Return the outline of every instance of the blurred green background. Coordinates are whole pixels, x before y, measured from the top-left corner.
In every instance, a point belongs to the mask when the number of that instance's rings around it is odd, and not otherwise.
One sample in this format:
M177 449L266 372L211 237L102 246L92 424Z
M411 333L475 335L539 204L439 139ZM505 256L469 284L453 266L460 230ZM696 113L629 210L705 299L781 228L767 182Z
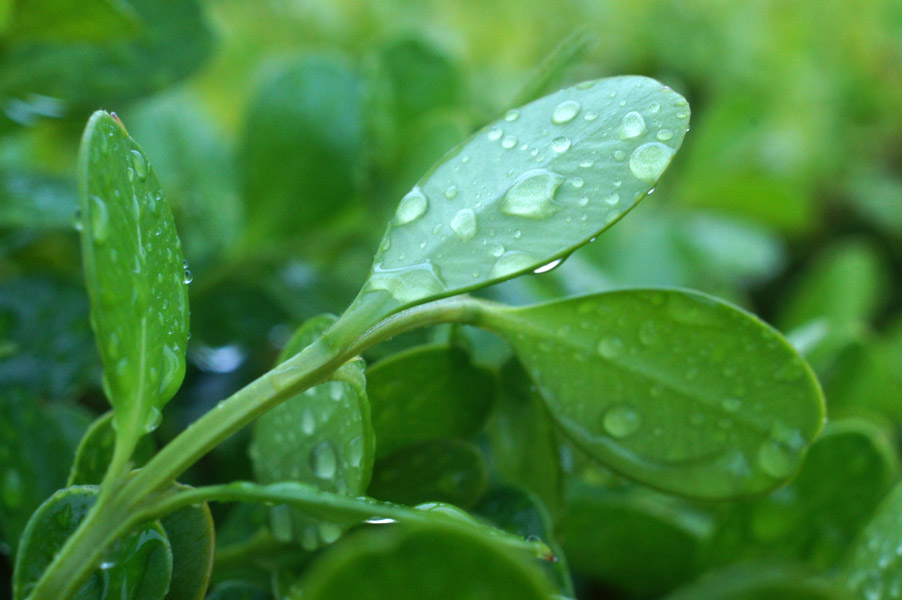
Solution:
M6 428L21 403L38 401L47 430L74 439L91 415L104 409L73 220L76 203L74 168L79 136L89 114L99 108L115 111L150 158L169 197L191 271L192 334L186 385L168 408L161 435L164 439L269 366L298 323L321 312L341 312L364 280L377 244L398 200L443 152L507 109L578 81L620 74L643 74L659 79L690 99L693 129L654 194L617 226L549 273L519 278L485 293L514 304L626 286L683 286L709 292L748 308L786 333L813 365L825 388L831 418L846 417L884 440L893 478L902 401L902 3L885 0L773 0L750 2L445 0L441 2L311 0L0 0L0 384ZM622 567L593 564L591 548L568 548L588 596L615 588L637 597L660 592L687 578L695 567L673 565L650 589L630 587ZM218 480L250 476L240 434L200 465L193 478ZM0 475L0 490L9 514L25 514L61 483L45 472L30 497ZM507 352L497 339L471 334L474 354L483 365L500 366ZM685 554L682 543L711 534L697 519L673 534L674 554ZM787 552L816 566L829 566L836 548ZM621 504L592 495L582 518L595 519ZM407 336L375 350L370 359L429 338L429 333ZM18 527L6 524L5 555ZM733 549L717 560L699 559L704 564L731 562ZM598 485L598 474L579 485Z

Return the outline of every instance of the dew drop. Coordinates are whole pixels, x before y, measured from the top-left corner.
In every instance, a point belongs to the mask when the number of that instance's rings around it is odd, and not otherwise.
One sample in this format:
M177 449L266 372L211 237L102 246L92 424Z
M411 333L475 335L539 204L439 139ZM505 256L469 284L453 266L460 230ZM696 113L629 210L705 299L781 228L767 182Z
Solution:
M148 167L146 159L140 151L134 149L130 152L133 167L136 175L142 182L146 179L148 171Z
M2 498L3 502L8 508L13 509L18 508L23 502L25 498L25 489L22 480L21 474L16 469L8 468L4 475L2 483Z
M611 360L617 358L622 354L624 345L622 339L611 336L602 338L597 347L598 352L603 358Z
M338 540L342 533L342 528L337 524L326 522L321 522L318 524L319 532L319 539L325 544L331 544Z
M443 194L447 199L451 200L455 198L458 194L458 190L457 186L452 184L446 188Z
M96 196L91 196L90 207L90 212L91 234L96 242L101 243L107 239L109 234L109 213L105 202Z
M514 136L507 136L501 141L501 146L505 149L510 149L516 146L518 139Z
M784 443L776 439L769 439L760 448L758 454L758 462L761 470L772 477L779 479L787 477L794 471L796 464L796 454Z
M505 121L511 122L515 121L519 118L520 114L517 109L512 109L506 112L504 117Z
M316 426L315 417L311 409L306 409L303 413L301 419L301 424L302 432L306 435L310 435L314 433Z
M583 118L587 121L593 121L599 118L599 113L590 111L589 111L587 112L586 112Z
M566 124L574 119L578 114L581 109L581 105L577 102L572 100L567 100L558 104L553 111L551 118L552 123L558 125Z
M605 203L611 206L616 206L620 201L620 196L616 193L612 193L604 199Z
M496 141L502 137L503 133L502 129L498 127L494 127L490 129L487 138L492 141Z
M618 439L622 439L631 435L637 431L641 425L641 419L638 413L631 407L627 405L617 405L605 412L602 424L605 431L612 437Z
M663 172L669 163L674 151L666 145L656 142L650 142L640 146L634 150L630 158L629 165L631 171L636 178L643 181L652 182L657 180Z
M450 223L450 227L460 239L461 241L466 242L472 239L476 234L478 230L478 224L477 217L474 211L470 209L462 209L455 214Z
M535 169L526 172L518 178L502 199L499 210L506 215L537 219L545 219L557 212L558 207L553 201L554 195L565 179L562 175L543 169Z
M632 139L646 132L646 124L644 119L641 114L635 111L630 111L623 117L619 131L619 137L622 139Z
M329 440L321 442L312 450L310 458L311 462L311 468L316 476L321 479L331 479L335 476L337 469L337 456L335 450Z
M573 188L579 189L582 188L584 184L584 180L580 177L576 177L572 179L571 178L570 182Z
M618 161L622 161L626 158L626 154L624 151L618 150L613 153L613 157Z
M415 187L407 194L402 198L395 215L395 223L398 225L403 225L411 222L421 217L427 210L428 206L428 202L424 194L420 191L418 187Z
M188 261L184 259L183 264L183 282L187 285L193 283L193 274L189 268Z
M143 426L144 433L150 433L158 428L162 420L162 414L159 408L154 406L150 408L147 417Z
M673 138L673 132L667 129L661 129L656 133L656 138L661 141L667 141Z
M729 412L734 412L738 411L741 407L741 400L734 398L725 398L721 403L723 409Z
M551 145L552 149L556 152L561 153L567 151L571 147L571 143L570 139L565 136L561 136L553 139Z
M545 273L550 271L558 267L563 261L562 257L561 259L557 259L546 264L534 270L533 273L538 274Z
M492 268L489 274L492 278L506 276L516 272L527 270L533 267L537 261L536 257L524 252L512 251L508 251L500 256Z

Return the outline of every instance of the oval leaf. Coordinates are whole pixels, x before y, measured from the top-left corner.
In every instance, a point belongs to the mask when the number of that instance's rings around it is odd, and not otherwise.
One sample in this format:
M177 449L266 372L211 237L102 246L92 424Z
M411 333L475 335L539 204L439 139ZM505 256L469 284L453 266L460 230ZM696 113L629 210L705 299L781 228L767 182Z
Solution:
M214 525L210 509L205 502L180 509L162 518L161 523L171 546L173 565L172 577L165 600L201 600L206 593L213 567L214 547Z
M188 296L181 249L171 213L153 168L141 149L129 136L119 121L102 110L91 116L82 140L78 172L82 227L82 249L87 287L91 301L91 316L104 368L104 390L114 409L114 423L119 436L129 441L156 428L160 420L160 410L179 388L185 372L185 350L188 333Z
M304 600L344 598L442 600L449 598L463 600L546 599L548 592L540 574L519 557L490 542L484 537L459 528L436 524L363 531L345 541L311 565L302 582ZM301 598L300 593L289 598Z
M166 535L159 522L154 521L113 544L105 554L103 562L76 594L79 600L115 598L126 600L161 600L166 595L172 573L172 555ZM14 600L24 600L67 539L76 529L96 500L97 488L92 486L77 486L60 490L41 505L32 517L22 537L13 577Z
M471 290L532 270L572 252L611 225L650 191L673 157L688 127L689 108L685 99L651 78L628 76L586 82L532 102L480 130L437 163L401 201L377 252L370 277L350 310L383 316L406 306Z
M406 445L429 440L457 437L468 438L481 428L494 402L497 384L491 373L474 365L465 351L459 348L442 345L416 347L384 359L367 370L367 377L376 441L377 458L384 458Z
M703 294L677 290L627 290L517 308L489 304L481 324L502 334L513 346L562 430L595 458L624 475L659 489L692 497L717 498L743 496L768 490L782 483L797 470L807 444L818 434L825 415L820 387L806 364L777 332L749 314Z
M91 425L79 443L73 464L70 471L67 486L100 484L112 459L116 437L116 433L112 425L112 413L108 412L96 419ZM141 467L152 457L156 450L156 445L151 437L143 437L138 443L132 458L135 467Z

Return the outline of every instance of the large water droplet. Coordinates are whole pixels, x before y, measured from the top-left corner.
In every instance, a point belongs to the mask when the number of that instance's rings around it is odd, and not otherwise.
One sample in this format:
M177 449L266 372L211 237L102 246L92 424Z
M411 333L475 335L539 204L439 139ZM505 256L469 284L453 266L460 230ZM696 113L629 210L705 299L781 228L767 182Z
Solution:
M622 340L620 338L612 336L609 336L602 338L597 347L599 354L604 358L609 360L617 358L622 354L624 345Z
M619 439L624 438L636 432L641 427L641 419L638 413L631 407L627 405L617 405L605 412L602 424L605 431L612 437Z
M674 151L669 147L658 142L650 142L640 146L634 150L630 158L629 163L630 169L635 177L643 181L652 182L657 180L663 172L669 163Z
M450 227L460 239L464 242L471 240L477 233L478 227L477 217L474 211L470 209L462 209L455 214L450 223Z
M90 212L91 234L96 242L101 243L107 239L109 234L109 212L105 202L96 196L91 196L90 201Z
M570 122L576 117L581 109L581 105L577 102L572 100L568 100L562 102L556 106L552 114L551 119L553 124L560 125Z
M415 187L407 194L402 198L395 215L395 224L402 225L412 222L422 216L428 210L428 200L418 187Z
M508 251L500 256L489 273L490 277L502 277L517 272L532 268L536 264L537 258L527 253L514 251Z
M565 136L560 136L552 140L551 146L554 151L560 153L567 151L570 147L571 143L570 139Z
M644 119L640 113L634 111L630 111L624 116L619 131L619 135L621 139L629 139L637 137L646 131L646 124Z
M518 178L502 199L500 205L500 211L504 214L535 219L545 219L554 214L559 208L553 201L554 195L565 179L562 175L543 169L535 169L526 172Z
M159 385L160 394L167 400L173 396L181 382L184 365L181 359L175 350L168 344L163 347L162 355L163 361L163 370Z
M134 170L139 179L143 181L146 179L148 171L148 167L146 159L140 151L132 149L130 153Z
M384 269L377 265L369 283L370 290L385 290L401 303L406 303L445 291L445 287L436 269L428 263L408 267L393 269Z
M310 458L312 471L319 479L332 479L336 474L338 462L335 450L329 441L322 441L312 450Z

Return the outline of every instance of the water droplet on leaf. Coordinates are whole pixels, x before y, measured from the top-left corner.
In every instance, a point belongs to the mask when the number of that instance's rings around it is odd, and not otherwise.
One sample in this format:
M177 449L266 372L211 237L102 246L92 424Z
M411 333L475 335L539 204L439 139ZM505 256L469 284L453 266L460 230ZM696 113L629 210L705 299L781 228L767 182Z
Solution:
M632 139L646 132L646 124L644 119L640 113L634 111L630 111L624 116L619 131L619 135L621 139Z
M605 431L612 437L617 439L621 439L633 434L641 427L641 419L639 415L632 407L625 405L617 405L605 412L602 425Z
M552 123L559 125L565 124L573 120L577 115L581 109L581 105L577 102L572 100L566 100L557 105L553 111L551 118Z
M395 215L395 221L397 225L403 225L411 222L422 216L428 210L428 202L425 195L416 187L402 198Z
M636 178L643 181L652 182L657 180L663 172L669 163L674 151L667 146L658 142L649 142L638 147L632 154L629 162L630 170Z
M478 228L478 223L476 215L474 211L470 209L462 209L455 214L451 221L450 226L457 236L464 242L471 240L476 235Z
M536 219L544 219L549 217L559 209L553 202L554 195L565 179L562 175L543 169L536 169L527 172L517 179L501 200L500 207L501 212L508 215Z

